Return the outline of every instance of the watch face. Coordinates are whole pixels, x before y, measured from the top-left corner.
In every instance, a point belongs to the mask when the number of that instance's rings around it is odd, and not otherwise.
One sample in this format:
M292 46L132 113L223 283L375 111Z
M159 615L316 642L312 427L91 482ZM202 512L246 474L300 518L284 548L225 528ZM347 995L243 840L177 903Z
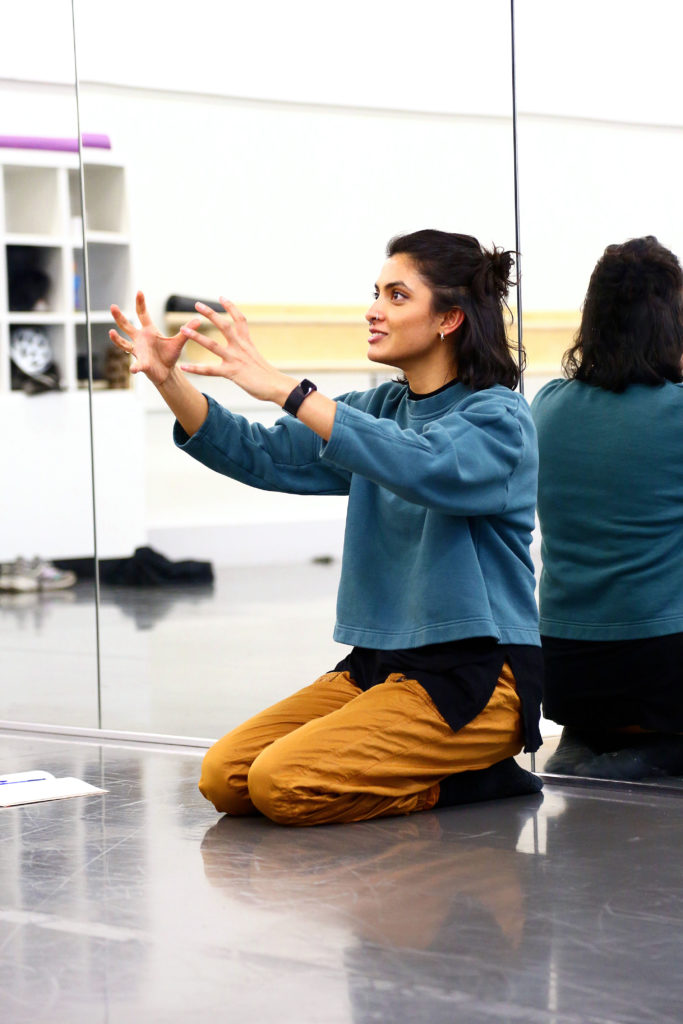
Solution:
M45 372L53 360L53 356L51 344L47 334L34 328L25 327L13 329L11 333L10 346L10 354L13 361L23 372L31 376Z

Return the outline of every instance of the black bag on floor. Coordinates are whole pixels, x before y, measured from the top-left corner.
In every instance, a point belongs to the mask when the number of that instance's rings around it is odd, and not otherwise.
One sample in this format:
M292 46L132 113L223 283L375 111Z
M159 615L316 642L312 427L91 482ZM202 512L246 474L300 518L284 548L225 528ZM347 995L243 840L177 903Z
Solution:
M191 560L171 561L162 554L150 547L145 546L137 548L132 556L118 559L103 559L99 561L100 580L103 584L142 587L152 587L181 585L210 584L214 581L213 567L210 562ZM55 560L54 564L61 568L72 568L80 579L94 578L94 559L79 559L77 560Z
M139 547L130 558L105 560L101 563L100 574L101 582L114 585L139 586L137 587L170 585L205 584L213 581L213 572L211 563L192 560L172 562L162 554L149 547Z

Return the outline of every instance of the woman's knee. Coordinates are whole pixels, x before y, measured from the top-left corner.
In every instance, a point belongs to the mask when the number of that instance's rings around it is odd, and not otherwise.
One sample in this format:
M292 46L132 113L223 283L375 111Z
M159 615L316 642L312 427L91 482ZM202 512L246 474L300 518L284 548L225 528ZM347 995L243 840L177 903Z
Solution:
M260 812L278 824L293 825L305 823L304 819L308 816L315 794L314 788L304 783L303 769L298 769L289 764L287 759L281 756L277 742L260 754L251 765L248 775L248 791L251 802Z
M214 805L217 811L234 815L246 815L256 813L249 796L247 781L249 765L240 760L230 748L225 745L223 741L219 741L206 754L203 760L199 788L202 795Z

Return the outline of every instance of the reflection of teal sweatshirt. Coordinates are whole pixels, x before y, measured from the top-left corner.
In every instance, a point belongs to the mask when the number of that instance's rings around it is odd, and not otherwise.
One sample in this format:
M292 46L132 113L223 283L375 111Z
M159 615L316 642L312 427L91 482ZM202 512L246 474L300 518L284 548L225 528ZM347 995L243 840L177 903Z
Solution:
M552 637L581 640L612 641L659 636L683 631L683 460L681 453L683 426L683 386L666 382L661 388L635 384L618 394L582 382L557 379L544 386L532 403L540 447L539 500L543 566L540 584L541 632Z
M366 392L353 392L339 398L333 430L327 444L294 417L281 418L271 429L251 423L209 400L209 417L191 439L176 423L174 437L180 447L212 469L258 488L296 493L349 495L335 639L344 644L391 650L478 636L494 636L505 644L540 644L530 545L536 499L537 455L535 432L528 407L521 395L501 386L474 393L459 383L420 400L410 399L407 387L393 381Z

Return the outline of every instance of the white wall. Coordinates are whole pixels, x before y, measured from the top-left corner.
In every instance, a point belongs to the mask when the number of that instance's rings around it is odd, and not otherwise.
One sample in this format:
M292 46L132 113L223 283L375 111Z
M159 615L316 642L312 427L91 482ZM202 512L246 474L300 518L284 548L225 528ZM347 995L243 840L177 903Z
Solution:
M249 3L220 3L215 0L166 0L162 13L152 0L119 0L104 33L100 8L90 0L75 0L80 76L84 80L165 90L321 104L420 111L509 115L509 0L428 0L418 7L413 0L344 0L344 4L326 4L316 0L253 0Z
M2 42L2 60L0 66L0 74L3 79L47 83L73 84L75 80L72 0L0 0L0 38ZM3 108L1 134L10 134L6 127L6 115L13 116L11 108Z
M573 118L634 123L682 126L683 116L680 88L680 44L683 31L683 5L677 0L539 0L515 0L518 105L521 112Z
M131 217L138 282L148 291L156 308L172 292L216 295L226 291L241 302L368 304L387 240L400 231L430 226L476 233L485 240L514 247L511 126L507 119L410 114L298 105L85 85L80 89L84 130L107 131L127 166Z
M250 4L199 0L167 0L162 11L154 0L120 0L110 9L95 0L74 0L80 80L165 90L300 102L434 112L508 115L510 0L426 0L418 7L410 0L346 0L342 7L315 0L254 0ZM679 0L575 0L569 3L515 0L518 100L520 112L680 126L682 113L678 86L683 7ZM71 0L1 0L0 37L4 40L2 74L4 79L72 83L73 65Z
M683 127L661 127L542 116L523 115L519 128L521 237L524 308L528 310L577 310L581 306L593 267L607 245L641 235L654 234L683 259L683 224L678 201L683 163Z
M521 229L525 309L577 309L582 301L592 268L606 245L642 234L653 234L683 257L683 219L677 210L683 157L683 104L680 86L680 41L683 34L683 4L675 0L575 0L571 3L549 3L545 0L516 0L516 21Z

